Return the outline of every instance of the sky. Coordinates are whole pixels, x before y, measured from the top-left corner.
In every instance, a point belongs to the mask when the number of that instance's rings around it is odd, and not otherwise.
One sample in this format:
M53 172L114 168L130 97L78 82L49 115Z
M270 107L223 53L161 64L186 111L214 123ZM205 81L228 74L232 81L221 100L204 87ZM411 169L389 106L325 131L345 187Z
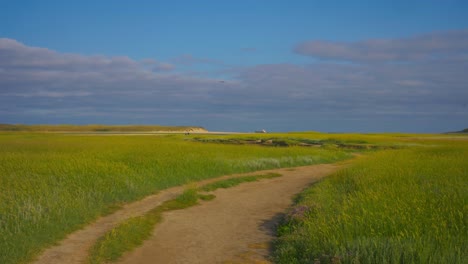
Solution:
M468 126L468 0L325 1L311 0L278 1L274 0L160 1L64 1L36 0L10 1L0 0L0 123L23 124L142 124L202 126L212 131L236 131L245 132L263 129L270 131L375 132L415 132L432 133L461 130Z

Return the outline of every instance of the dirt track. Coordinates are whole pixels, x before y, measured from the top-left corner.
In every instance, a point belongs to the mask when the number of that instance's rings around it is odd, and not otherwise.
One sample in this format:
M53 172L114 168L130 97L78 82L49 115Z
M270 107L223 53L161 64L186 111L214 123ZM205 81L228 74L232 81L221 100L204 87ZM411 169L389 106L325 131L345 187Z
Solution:
M291 198L311 183L329 174L339 167L332 165L318 165L298 168L291 170L279 170L285 176L252 183L244 183L239 186L227 189L221 189L214 192L216 196L214 200L184 210L174 211L165 214L163 222L157 226L151 238L145 242L143 246L126 255L120 263L239 263L268 263L268 259L270 243L273 239L275 227L284 212L291 203Z
M328 165L324 164L287 169L271 170L249 174L257 174L267 172L273 172L282 173L282 177L242 184L236 187L214 191L216 198L197 206L183 210L165 213L163 222L156 227L152 237L139 248L125 255L120 263L266 263L269 251L269 244L274 237L273 230L281 215L291 203L291 198L298 193L308 185L338 169L338 165ZM94 223L70 235L58 245L50 248L41 255L35 263L45 264L60 263L84 263L90 248L99 237L122 221L131 217L141 215L165 201L174 198L183 191L183 186L168 189L139 201L127 205L115 213L99 219ZM204 184L224 178L229 178L234 176L225 177L203 181L198 184Z

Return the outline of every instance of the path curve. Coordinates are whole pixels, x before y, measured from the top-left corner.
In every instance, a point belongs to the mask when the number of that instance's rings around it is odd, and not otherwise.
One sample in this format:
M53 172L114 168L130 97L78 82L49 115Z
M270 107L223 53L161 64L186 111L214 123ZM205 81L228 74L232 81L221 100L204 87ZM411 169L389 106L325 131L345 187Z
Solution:
M214 200L189 209L165 213L163 222L158 225L154 232L153 237L140 248L124 256L124 263L212 263L213 258L217 261L220 257L213 255L208 262L191 258L187 259L180 251L187 252L198 251L205 256L221 245L219 238L215 241L207 240L219 245L207 244L208 248L213 248L213 250L203 251L193 241L204 240L210 228L223 225L219 223L230 223L226 226L236 226L225 240L230 240L231 235L244 237L243 241L236 237L239 243L247 242L241 247L233 244L230 249L223 246L223 250L227 250L234 257L247 247L257 247L260 255L265 255L268 250L261 244L253 245L250 240L251 234L255 234L255 241L262 240L269 241L272 237L271 228L258 228L264 222L268 225L267 221L283 211L290 205L292 196L300 191L306 186L336 170L340 166L329 164L259 171L250 173L225 176L198 182L198 186L223 179L247 175L262 174L270 172L281 173L283 177L251 183L245 183L229 189L216 191ZM126 219L142 215L152 209L166 201L176 197L184 191L184 185L167 189L138 201L125 205L119 210L112 214L100 218L88 226L69 235L57 245L47 249L32 263L39 264L60 264L64 263L75 264L85 263L90 249L97 239ZM189 245L177 244L177 240L169 239L172 235L161 230L175 230L173 229L184 228L191 238L183 238L184 232L173 234L183 239L188 239ZM167 242L175 242L178 246L169 251ZM162 248L164 258L156 257L152 252L160 252ZM191 221L181 222L186 217L190 217ZM168 241L162 241L157 237L166 237ZM173 255L179 255L177 259L172 260ZM153 246L164 244L158 249ZM228 255L222 252L223 257ZM192 229L191 224L196 224ZM225 233L230 229L224 229Z
M163 215L163 220L155 229L150 239L137 249L124 255L119 264L131 264L162 263L166 264L177 263L269 263L268 258L270 245L275 236L275 228L283 212L291 205L293 196L300 192L309 185L337 170L340 166L327 164L288 169L274 170L284 175L281 177L244 184L227 189L220 189L214 192L215 199L187 209L167 212Z

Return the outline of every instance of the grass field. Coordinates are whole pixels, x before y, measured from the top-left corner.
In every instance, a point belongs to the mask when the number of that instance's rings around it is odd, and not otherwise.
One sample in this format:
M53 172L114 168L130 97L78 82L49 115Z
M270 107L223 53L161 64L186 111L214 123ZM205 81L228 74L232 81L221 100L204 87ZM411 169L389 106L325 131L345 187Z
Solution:
M113 211L123 203L136 200L165 188L186 183L228 174L274 168L333 162L350 157L349 150L331 147L317 148L295 147L269 147L253 145L234 145L192 142L193 138L181 135L163 136L119 136L73 135L30 133L0 133L0 263L18 263L28 261L46 247L60 240L67 234L94 220L99 216Z
M468 259L468 141L451 142L442 140L436 141L415 140L418 145L423 143L427 146L400 150L388 150L363 158L352 166L310 188L299 197L296 205L289 213L284 224L279 229L279 238L274 253L276 262L281 263L443 263L465 263Z

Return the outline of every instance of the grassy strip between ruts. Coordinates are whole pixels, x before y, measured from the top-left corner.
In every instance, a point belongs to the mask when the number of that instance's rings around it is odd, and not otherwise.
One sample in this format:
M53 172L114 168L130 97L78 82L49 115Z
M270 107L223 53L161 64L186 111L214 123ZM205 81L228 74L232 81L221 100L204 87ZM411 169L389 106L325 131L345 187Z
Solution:
M130 251L143 243L150 236L155 225L161 221L163 212L182 209L197 205L199 199L207 201L215 198L214 194L199 194L198 190L206 192L213 191L219 188L227 188L236 186L244 182L251 182L263 179L269 179L281 176L281 174L275 173L268 173L266 174L245 176L221 180L205 185L199 188L190 188L184 191L181 195L174 199L165 202L161 205L153 209L144 215L128 219L102 236L91 249L88 261L89 264L96 264L100 263L113 262L117 260L126 252Z
M91 250L88 263L103 263L111 261L116 261L123 253L135 248L151 235L151 233L154 227L162 218L162 213L168 211L182 209L198 204L198 200L200 197L196 189L192 188L185 191L175 199L164 202L163 204L155 208L144 215L138 217L130 218L108 232L98 240Z
M277 263L449 263L465 263L468 258L467 205L468 195L468 144L460 142L452 145L382 152L370 157L363 158L351 167L343 170L308 189L298 198L298 202L287 215L285 223L278 229L279 236L273 257Z
M236 177L218 181L209 184L203 185L205 186L200 187L200 190L206 192L213 191L220 188L227 188L236 186L244 182L252 182L257 181L261 179L269 179L281 176L281 174L277 173L266 173L268 174L256 175L248 176Z

